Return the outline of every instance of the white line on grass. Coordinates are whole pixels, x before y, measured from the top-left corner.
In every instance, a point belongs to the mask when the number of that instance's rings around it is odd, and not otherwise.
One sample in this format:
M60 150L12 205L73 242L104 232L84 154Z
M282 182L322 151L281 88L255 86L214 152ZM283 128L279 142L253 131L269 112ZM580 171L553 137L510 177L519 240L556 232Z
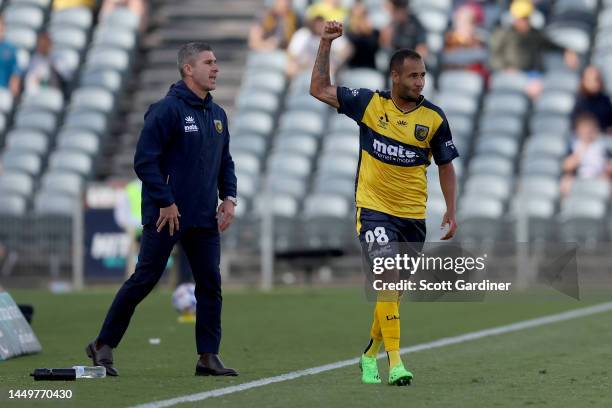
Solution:
M412 353L471 341L486 337L508 333L596 314L612 310L612 301L602 304L533 319L522 321L515 323L441 339L400 349L401 354ZM350 359L307 369L295 371L280 375L261 379L233 386L187 395L165 400L156 401L139 405L133 408L158 408L167 407L182 403L200 401L206 399L227 395L264 386L275 383L287 381L309 375L313 375L357 364L360 358ZM380 358L385 354L381 353Z

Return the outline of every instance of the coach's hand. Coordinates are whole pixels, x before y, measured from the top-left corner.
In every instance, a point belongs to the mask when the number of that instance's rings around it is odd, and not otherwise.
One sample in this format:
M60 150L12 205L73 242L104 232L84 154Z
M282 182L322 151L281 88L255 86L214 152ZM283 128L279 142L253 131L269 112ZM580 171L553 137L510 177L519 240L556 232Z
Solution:
M180 214L175 203L167 207L160 208L160 215L156 223L157 232L161 232L167 223L169 226L169 232L170 236L173 236L174 232L179 230L179 220Z
M343 32L343 24L335 21L329 21L325 23L322 35L322 39L324 39L332 41L337 38L341 36Z
M441 225L441 228L444 228L445 224L449 226L448 230L445 235L440 239L442 240L448 240L452 238L456 232L457 226L454 214L450 214L447 212L445 212Z
M235 205L232 201L228 200L224 200L219 206L218 208L216 217L218 221L218 227L220 232L225 231L229 227L232 222L234 218Z

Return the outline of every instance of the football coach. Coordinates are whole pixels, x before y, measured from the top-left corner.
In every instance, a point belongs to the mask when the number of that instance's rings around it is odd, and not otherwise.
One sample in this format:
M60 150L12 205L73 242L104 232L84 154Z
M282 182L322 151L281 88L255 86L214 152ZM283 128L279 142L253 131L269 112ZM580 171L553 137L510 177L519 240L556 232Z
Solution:
M149 294L161 277L174 245L180 241L188 257L195 281L195 295L197 300L195 333L198 358L195 375L236 376L237 371L225 367L218 356L221 337L221 311L222 303L220 269L220 233L228 228L232 222L236 205L237 181L229 146L229 136L226 112L213 101L210 92L216 88L216 80L219 70L215 56L210 46L202 42L192 42L182 46L178 53L178 67L182 79L171 86L166 96L149 107L136 149L134 164L136 174L142 181L142 215L143 231L138 261L133 274L120 288L108 312L97 339L87 346L86 351L94 365L105 366L108 375L117 376L119 372L114 368L112 350L120 343L137 305ZM218 198L223 201L218 206Z

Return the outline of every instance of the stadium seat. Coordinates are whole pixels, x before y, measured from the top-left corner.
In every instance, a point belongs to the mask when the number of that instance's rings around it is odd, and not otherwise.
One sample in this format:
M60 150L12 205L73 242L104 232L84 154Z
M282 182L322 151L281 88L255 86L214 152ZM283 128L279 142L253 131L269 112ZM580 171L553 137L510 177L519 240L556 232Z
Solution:
M94 68L84 71L81 77L80 84L84 87L98 87L106 89L114 93L118 92L121 86L121 75L117 72L113 70L99 70L94 67Z
M286 67L287 56L285 52L278 50L280 51L269 51L261 52L251 51L247 57L247 69L252 70L275 70L284 74Z
M351 241L355 239L355 226L351 219L354 212L344 197L340 195L326 194L315 194L308 196L305 200L303 218L305 222L304 228L305 238L304 244L309 248L344 248L351 244Z
M510 93L525 94L525 90L529 80L526 74L519 72L495 72L491 78L491 91L501 93Z
M89 132L78 130L69 130L62 131L58 136L57 145L59 149L67 151L73 150L81 152L94 157L100 150L100 145L98 137L94 134Z
M55 132L57 124L57 120L56 115L47 111L33 110L25 108L26 109L21 109L17 112L15 122L15 127L22 129L33 129L44 133L49 136L53 135Z
M5 35L7 40L9 41L17 47L29 51L33 50L36 44L37 36L35 30L28 27L22 26L7 26Z
M0 215L13 217L25 215L27 206L26 200L22 197L14 195L5 194L3 190L0 196ZM2 183L2 178L0 175L0 183ZM4 225L4 221L0 225Z
M449 114L448 113L447 118L452 133L458 133L472 136L471 135L473 132L475 123L473 119L467 115Z
M13 107L13 97L11 91L6 88L0 88L0 113L6 114L11 112Z
M562 23L558 24L550 25L545 29L546 33L550 38L554 38L556 43L565 48L570 49L580 54L584 54L587 53L590 47L590 33L580 28L572 26L567 26Z
M503 135L509 138L516 139L521 139L524 131L524 121L519 117L509 116L505 114L496 113L494 114L485 114L480 118L479 125L479 133L484 134L499 135Z
M255 175L248 173L237 171L236 176L240 185L239 197L241 201L243 197L244 198L251 199L259 190L259 183L257 175ZM240 206L247 207L242 205L242 202Z
M105 27L116 29L125 29L135 31L138 29L140 22L139 16L127 8L123 7L117 7L104 17L100 24Z
M93 47L88 53L85 64L85 69L93 68L102 69L112 69L121 72L125 72L129 66L129 56L127 52L123 50L103 47Z
M510 177L513 175L514 167L514 161L498 156L491 156L486 154L484 155L477 155L471 159L469 166L469 173L474 175L477 174L487 174L505 177Z
M281 116L279 126L279 131L284 132L306 133L315 136L321 136L324 130L324 122L320 115L314 112L301 110L299 111L287 111Z
M15 5L10 4L4 11L3 14L5 21L8 26L20 26L27 27L37 32L42 26L44 19L43 11L37 7L32 7L25 5Z
M135 48L136 42L136 36L132 31L118 27L101 26L95 30L92 44L97 47L110 48L115 48L129 52L130 52Z
M258 134L267 137L271 134L274 124L273 118L268 114L261 112L248 112L246 113L242 113L236 116L233 120L233 126L230 130L232 135L245 134Z
M55 26L64 27L75 27L85 31L89 30L92 27L93 19L92 13L90 9L83 7L76 7L65 9L52 12L51 17L50 24L53 28Z
M349 69L343 72L338 79L338 83L343 86L356 89L363 88L374 90L380 90L384 89L385 79L381 73L373 69L361 68L356 69Z
M500 236L500 232L502 229L501 221L503 213L503 206L501 202L493 198L489 198L479 195L464 195L459 201L458 221L461 227L458 231L457 238L463 241L490 242L495 242Z
M267 91L272 93L279 94L285 90L286 80L283 73L272 71L257 71L255 72L251 72L245 77L241 86L242 89L255 89Z
M69 172L77 174L84 178L88 178L92 171L92 159L86 154L70 150L56 150L50 155L49 162L49 169L52 170Z
M546 156L559 159L566 155L569 151L569 147L565 139L551 134L552 135L540 135L536 137L529 138L526 143L525 150L525 154L531 157L539 157Z
M40 215L48 215L72 217L76 209L77 202L75 198L65 194L61 194L41 192L35 197L34 204L34 213Z
M65 47L71 48L79 52L83 50L87 44L87 33L80 29L72 27L53 26L50 35L54 46Z
M28 174L15 172L7 172L1 175L0 176L0 196L11 195L18 195L26 199L32 195L34 184L33 179Z
M557 179L543 175L535 175L521 178L518 184L517 191L518 194L525 193L529 198L540 199L545 199L552 202L556 202L559 198L560 194L560 187L559 182Z
M567 70L557 70L545 74L543 81L543 87L545 92L550 91L562 91L574 94L578 90L580 79L578 75L575 72Z
M252 154L245 152L238 152L232 153L232 158L235 164L236 171L244 172L244 173L256 175L260 172L261 164L260 159L256 156Z
M32 110L46 110L55 114L58 114L64 107L64 100L61 90L49 87L45 87L33 92L25 92L22 97L23 99L21 103L20 108Z
M114 108L114 100L112 93L102 88L81 87L72 92L71 102L69 106L69 110L86 110L97 111L109 115Z
M355 194L355 181L345 177L340 177L332 178L324 174L323 177L316 177L314 182L313 193L320 194L337 194L353 201Z
M357 135L359 134L359 128L355 121L345 115L332 115L330 122L330 132L346 132L351 133Z
M566 135L570 129L570 119L565 115L533 115L529 123L529 128L531 133L546 133L562 135Z
M278 173L301 178L307 178L310 174L312 165L310 159L301 155L295 154L275 152L268 157L268 174Z
M468 71L458 70L449 70L444 72L440 75L439 82L439 88L440 92L453 91L468 93L474 96L478 97L482 94L484 86L483 78L476 73Z
M10 149L5 149L1 160L3 171L8 173L9 171L22 172L34 177L39 176L42 166L42 160L38 155L21 151L14 151Z
M348 155L354 157L358 157L359 153L359 139L352 136L344 135L340 135L333 137L327 137L324 139L323 150L323 154L328 155Z
M230 150L232 154L235 152L244 151L255 155L261 159L267 152L266 147L266 139L260 135L256 134L239 134L239 135L231 137L230 142Z
M535 110L534 114L537 115L545 113L549 113L567 115L571 112L575 104L575 99L573 94L561 91L545 91L539 98L535 105Z
M309 94L292 94L294 95L289 95L286 104L288 110L301 111L312 111L322 115L326 115L328 113L329 109L328 105L318 100Z
M107 136L107 128L108 124L106 115L102 113L93 111L79 111L75 110L69 112L65 120L63 130L68 129L78 129L94 133L101 138Z
M561 173L561 163L559 159L552 157L543 157L537 152L533 154L526 154L522 159L521 174L528 177L545 176L557 180Z
M81 59L78 51L69 47L63 46L53 46L51 51L53 59L62 60L63 74L65 79L69 82L73 80L75 75L79 69L79 66Z
M604 178L598 179L588 179L576 178L573 183L570 192L570 198L577 197L575 198L594 199L598 199L605 203L609 202L610 198L610 190L612 187L611 182Z
M483 135L477 140L476 147L476 153L480 155L487 155L500 156L513 161L517 157L519 146L518 141L507 137L496 134L496 135L490 137Z
M276 140L274 148L276 152L295 153L307 157L312 157L317 150L317 140L311 136L295 134L295 135L288 134L286 135L280 135Z
M511 94L503 93L499 94L494 92L489 94L485 97L483 109L484 114L488 116L492 114L509 114L522 117L527 113L529 106L529 101L525 95L517 94Z
M248 112L257 111L262 111L273 116L278 110L280 101L276 94L264 91L255 91L257 92L249 93L243 92L237 97L236 106L240 111Z
M7 136L7 147L14 151L22 151L35 154L39 156L44 156L47 152L49 145L48 138L43 134L39 132L31 130L23 130L17 129L10 132Z
M434 98L434 103L441 107L446 114L453 113L474 116L478 109L478 100L469 94L453 91L439 92Z
M51 4L52 0L11 0L11 5L16 6L18 5L35 6L45 10L49 9L49 8Z
M467 179L465 187L465 194L469 195L473 197L491 198L501 203L509 197L511 186L511 179L504 178L492 175L474 175Z
M263 217L266 211L270 211L274 218L273 224L274 232L274 246L276 251L292 249L296 244L298 237L298 230L296 227L296 218L298 211L297 201L289 195L283 194L265 194L256 197L254 203L254 213L259 218Z
M267 180L268 192L275 194L286 194L299 200L303 198L306 192L307 184L305 178L288 176L281 173L271 173Z
M357 171L358 157L343 156L339 157L335 155L327 155L320 158L318 166L318 177L322 177L326 174L326 177L342 177L354 180Z
M544 197L534 196L525 191L525 196L519 195L512 200L510 210L510 219L515 222L519 222L519 217L523 216L527 216L527 231L529 242L540 241L548 241L555 238L556 228L556 224L553 219L555 210L554 201L548 199ZM522 237L516 237L516 225L508 231L516 241ZM524 197L524 201L521 201L522 197Z
M598 199L589 199L581 197L576 197L573 199L566 199L562 204L562 211L560 215L562 226L561 230L563 239L567 241L583 243L589 248L597 242L603 239L605 232L605 225L604 221L606 205Z
M59 172L52 171L44 174L41 179L42 191L48 192L50 194L54 193L71 195L76 197L81 194L83 186L82 184L82 180L78 175L73 173Z

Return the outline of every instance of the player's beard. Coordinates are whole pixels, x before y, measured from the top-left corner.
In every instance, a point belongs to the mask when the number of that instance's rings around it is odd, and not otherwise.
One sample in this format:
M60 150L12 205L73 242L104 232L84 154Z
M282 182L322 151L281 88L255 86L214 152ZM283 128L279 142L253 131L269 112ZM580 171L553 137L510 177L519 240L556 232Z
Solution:
M401 99L407 102L416 103L419 101L420 95L419 95L415 98L408 94L403 94L405 95L399 95L400 99Z

